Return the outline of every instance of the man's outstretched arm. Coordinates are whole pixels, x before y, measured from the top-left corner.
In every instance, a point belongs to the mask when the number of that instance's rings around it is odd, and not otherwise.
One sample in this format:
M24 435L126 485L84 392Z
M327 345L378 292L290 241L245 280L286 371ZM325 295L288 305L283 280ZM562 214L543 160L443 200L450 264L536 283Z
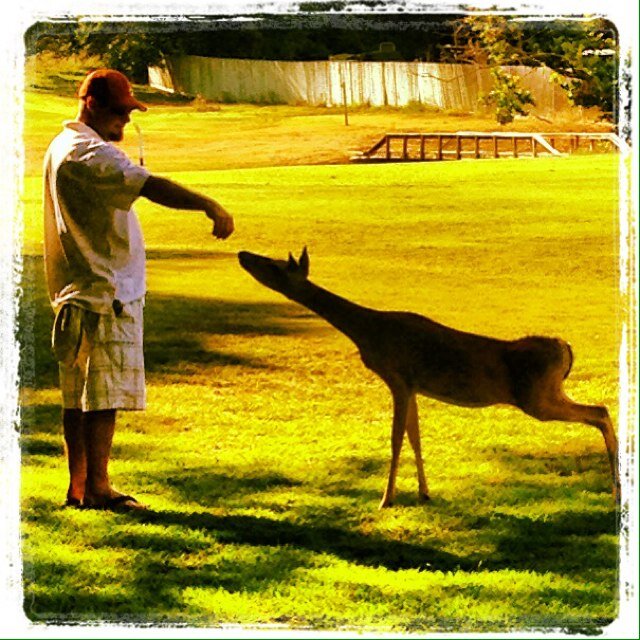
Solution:
M152 175L147 178L140 194L155 203L171 208L189 210L201 210L214 222L213 235L222 239L227 238L234 230L234 224L233 217L219 204L213 199L190 190L168 179Z

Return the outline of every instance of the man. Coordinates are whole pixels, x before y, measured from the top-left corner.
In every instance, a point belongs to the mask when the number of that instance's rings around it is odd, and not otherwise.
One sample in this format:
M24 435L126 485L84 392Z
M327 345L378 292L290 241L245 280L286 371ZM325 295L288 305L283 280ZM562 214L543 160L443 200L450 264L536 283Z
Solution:
M110 509L145 509L136 499L115 490L110 481L108 469L117 410L142 410L145 406L145 387L142 348L142 313L145 291L145 255L141 229L131 204L140 196L170 208L203 211L213 222L213 235L224 240L234 231L233 218L223 207L209 197L190 191L171 181L150 174L145 168L136 165L112 143L120 141L133 109L148 110L133 95L129 80L116 70L102 69L89 73L78 90L79 108L76 120L65 122L63 130L50 144L44 162L44 253L48 292L55 314L52 345L59 364L63 406L63 423L70 477L66 505Z

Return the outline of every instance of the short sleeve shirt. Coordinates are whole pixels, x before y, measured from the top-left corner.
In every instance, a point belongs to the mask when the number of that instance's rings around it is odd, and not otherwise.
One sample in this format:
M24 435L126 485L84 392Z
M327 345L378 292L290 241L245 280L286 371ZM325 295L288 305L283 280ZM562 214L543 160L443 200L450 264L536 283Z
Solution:
M50 144L44 160L44 244L45 266L49 296L55 310L67 301L100 313L110 313L114 298L126 304L145 295L145 256L143 236L138 219L132 207L149 175L146 169L133 163L120 149L103 139L86 124L76 121L66 121L62 132Z

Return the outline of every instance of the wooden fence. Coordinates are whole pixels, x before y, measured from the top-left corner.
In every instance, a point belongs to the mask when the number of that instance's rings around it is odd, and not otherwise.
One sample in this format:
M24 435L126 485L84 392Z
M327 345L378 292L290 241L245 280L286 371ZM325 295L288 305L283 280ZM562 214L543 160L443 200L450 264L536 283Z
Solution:
M150 67L149 73L152 86L221 102L302 104L327 106L346 105L401 106L416 104L431 106L441 109L473 112L481 108L481 98L491 90L492 82L488 69L480 66L413 62L382 62L334 61L295 62L210 58L193 56L175 56L167 59L163 67ZM513 66L504 69L521 78L522 86L532 92L536 104L531 113L547 117L571 108L564 91L550 80L551 71L547 68Z

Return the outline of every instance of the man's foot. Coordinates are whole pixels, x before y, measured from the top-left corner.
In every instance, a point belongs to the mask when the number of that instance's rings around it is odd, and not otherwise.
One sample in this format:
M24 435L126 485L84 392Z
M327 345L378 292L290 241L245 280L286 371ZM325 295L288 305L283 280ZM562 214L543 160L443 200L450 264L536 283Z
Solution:
M148 509L148 507L129 495L116 495L107 499L101 500L88 500L85 498L83 505L84 508L92 509L116 511L143 511Z

